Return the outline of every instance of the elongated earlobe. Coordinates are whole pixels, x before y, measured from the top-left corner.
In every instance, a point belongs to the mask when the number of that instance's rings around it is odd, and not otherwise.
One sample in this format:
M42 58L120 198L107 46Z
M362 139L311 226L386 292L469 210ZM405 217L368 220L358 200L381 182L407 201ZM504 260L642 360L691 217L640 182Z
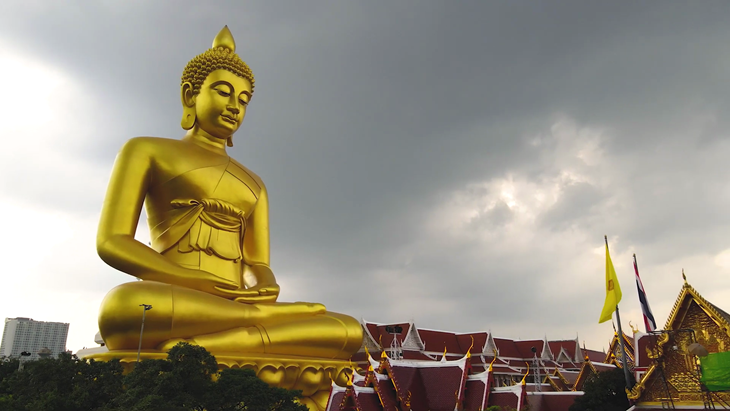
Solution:
M186 130L192 129L196 121L195 102L192 85L188 82L185 82L181 87L181 101L183 108L183 113L181 123L182 128Z
M186 130L190 130L194 125L196 121L196 116L194 108L183 108L183 116L181 122L182 128Z

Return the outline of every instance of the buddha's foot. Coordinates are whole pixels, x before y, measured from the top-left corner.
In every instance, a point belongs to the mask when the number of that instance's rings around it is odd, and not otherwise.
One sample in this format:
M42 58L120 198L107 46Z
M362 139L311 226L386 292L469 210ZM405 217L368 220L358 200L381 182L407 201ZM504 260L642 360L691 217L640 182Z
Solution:
M294 303L254 304L259 313L255 315L265 322L269 322L273 320L287 320L299 317L307 317L326 313L326 308L323 304L315 303L296 302Z
M255 327L242 327L226 331L198 336L187 339L174 338L166 341L157 346L156 349L163 352L167 352L178 343L183 342L204 347L205 349L214 354L219 353L230 353L234 352L249 353L264 353L264 342L262 336L262 331Z
M211 353L232 352L255 353L264 353L265 349L264 340L266 332L257 327L242 327L226 331L193 337L194 343L204 347Z

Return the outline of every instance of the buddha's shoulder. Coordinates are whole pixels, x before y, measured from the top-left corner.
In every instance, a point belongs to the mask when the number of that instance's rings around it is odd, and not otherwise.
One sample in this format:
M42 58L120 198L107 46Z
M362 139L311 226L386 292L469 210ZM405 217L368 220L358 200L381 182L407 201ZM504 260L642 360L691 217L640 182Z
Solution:
M252 182L258 186L259 190L265 189L264 183L260 177L255 173L234 159L230 157L230 164L229 171L233 174L238 178L245 182Z
M185 149L186 145L179 139L174 139L155 137L135 137L128 140L124 145L121 150L122 153L126 153L138 155L141 154L147 154L153 156L157 154L166 153L170 150L181 149Z

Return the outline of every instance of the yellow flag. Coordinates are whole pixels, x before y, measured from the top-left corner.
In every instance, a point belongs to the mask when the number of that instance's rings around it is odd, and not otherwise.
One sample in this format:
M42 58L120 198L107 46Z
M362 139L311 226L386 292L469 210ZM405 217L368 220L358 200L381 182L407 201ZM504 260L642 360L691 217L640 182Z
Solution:
M609 253L608 245L606 242L606 297L603 309L598 323L602 323L611 319L612 315L616 308L622 297L622 293L620 287Z

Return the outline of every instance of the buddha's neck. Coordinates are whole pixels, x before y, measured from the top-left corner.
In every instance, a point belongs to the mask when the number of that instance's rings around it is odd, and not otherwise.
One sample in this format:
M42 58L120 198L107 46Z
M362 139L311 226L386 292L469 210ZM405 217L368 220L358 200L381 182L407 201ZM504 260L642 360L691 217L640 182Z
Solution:
M194 127L193 129L189 130L182 140L186 141L218 154L227 155L226 150L226 141L215 137L204 131Z

